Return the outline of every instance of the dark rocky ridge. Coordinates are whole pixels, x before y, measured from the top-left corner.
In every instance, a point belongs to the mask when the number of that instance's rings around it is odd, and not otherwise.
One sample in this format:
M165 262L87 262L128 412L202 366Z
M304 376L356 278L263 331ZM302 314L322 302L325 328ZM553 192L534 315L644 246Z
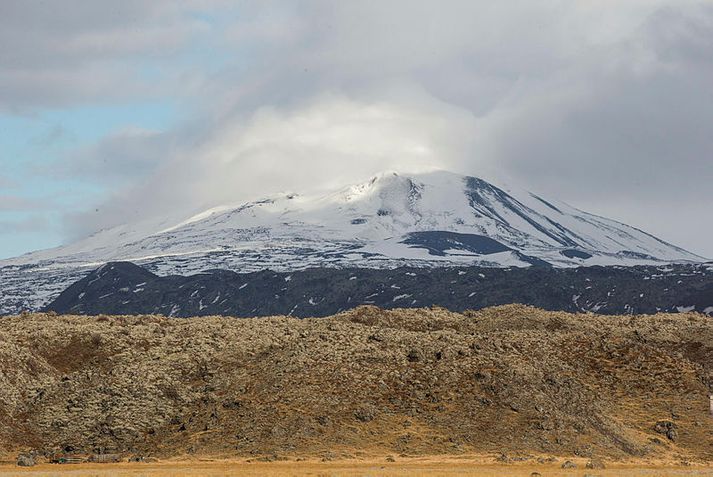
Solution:
M475 267L453 268L340 269L318 268L286 273L267 271L240 274L221 269L188 276L158 276L132 263L115 262L104 265L69 287L46 308L61 313L88 314L160 314L180 317L213 315L246 316L290 315L298 317L325 316L363 304L377 305L382 308L440 306L456 311L513 303L527 304L545 309L574 312L591 311L603 314L620 314L692 311L713 315L713 268L709 265L679 265L663 267L587 267L564 269L537 267L502 269Z

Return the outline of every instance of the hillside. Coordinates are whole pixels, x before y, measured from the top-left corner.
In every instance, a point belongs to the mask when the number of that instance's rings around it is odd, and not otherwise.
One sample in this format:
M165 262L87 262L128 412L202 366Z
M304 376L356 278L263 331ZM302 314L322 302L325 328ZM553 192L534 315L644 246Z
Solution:
M329 318L303 319L280 317L242 320L218 317L175 319L153 316L106 316L88 317L29 314L0 318L0 443L6 452L32 448L45 452L63 448L79 451L99 450L164 457L178 454L265 457L306 456L333 458L357 455L409 455L477 453L547 456L578 456L611 459L638 458L713 461L713 418L709 414L709 394L713 389L713 321L696 313L617 317L544 311L516 304L457 314L439 308L383 310L364 306Z
M85 314L158 314L182 317L218 315L243 317L281 315L303 317L331 315L366 303L384 308L415 308L436 305L455 311L513 303L522 303L553 311L592 311L602 314L625 314L696 311L713 316L713 265L672 265L666 266L551 268L546 267L504 268L467 267L374 269L345 269L323 268L281 273L269 271L238 273L225 270L213 270L190 276L157 276L144 268L128 262L112 262L98 268L62 292L47 308L60 313Z

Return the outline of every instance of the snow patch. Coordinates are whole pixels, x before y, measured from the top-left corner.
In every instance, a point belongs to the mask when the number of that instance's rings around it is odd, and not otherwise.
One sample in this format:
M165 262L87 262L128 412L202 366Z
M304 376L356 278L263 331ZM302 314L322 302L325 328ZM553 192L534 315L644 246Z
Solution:
M391 302L395 302L402 299L409 298L413 295L410 294L401 294L403 295L398 295L393 298Z

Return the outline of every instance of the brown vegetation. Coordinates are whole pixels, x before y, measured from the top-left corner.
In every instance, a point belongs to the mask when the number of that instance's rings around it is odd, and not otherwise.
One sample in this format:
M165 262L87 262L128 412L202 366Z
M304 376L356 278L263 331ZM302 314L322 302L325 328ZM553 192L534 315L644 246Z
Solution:
M713 419L708 412L713 370L713 320L700 314L661 314L653 316L605 316L548 312L516 304L460 314L437 308L386 311L365 306L333 317L301 320L285 317L242 319L216 317L181 319L147 316L86 317L37 314L0 318L0 451L35 450L44 455L59 451L166 456L183 454L248 457L269 460L306 455L327 460L364 455L404 456L475 453L501 454L500 461L511 462L531 456L577 456L588 459L645 459L713 461Z

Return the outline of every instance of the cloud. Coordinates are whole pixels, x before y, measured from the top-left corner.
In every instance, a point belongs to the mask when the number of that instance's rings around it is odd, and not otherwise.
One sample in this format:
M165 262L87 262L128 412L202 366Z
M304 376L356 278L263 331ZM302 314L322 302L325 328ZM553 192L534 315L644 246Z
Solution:
M82 178L98 182L111 183L115 184L133 180L148 174L160 164L162 157L171 156L179 152L170 150L169 143L161 132L138 128L128 127L104 137L98 143L77 149L59 159L52 168L55 173L61 174L69 178Z
M0 220L0 235L11 235L18 234L37 233L47 231L50 226L50 224L46 217L39 215L34 215L22 219L14 220Z
M713 69L713 5L696 5L686 8L667 7L658 10L648 17L631 37L570 65L566 70L523 88L485 117L476 149L508 170L522 182L546 195L557 195L581 207L631 223L705 255L713 256L713 252L706 238L713 230L702 205L710 202L707 190L713 179L710 155L713 147Z
M47 203L41 200L30 198L14 195L0 194L0 212L7 211L25 211L37 209L45 207Z
M144 98L151 97L152 87L136 79L137 73L119 65L106 65L84 64L75 68L66 67L56 68L38 68L30 71L21 69L13 70L4 69L0 71L0 111L7 113L28 115L40 108L52 108L69 107L79 104L88 104L92 102L110 103L124 101L134 98Z
M177 56L198 37L210 33L210 24L192 15L194 8L219 6L221 2L191 1L177 3L165 0L146 2L135 0L113 2L70 0L62 3L29 0L20 2L3 2L0 8L0 111L26 114L38 108L63 107L92 102L108 102L153 97L182 89L176 78L183 69L169 60ZM159 67L167 83L158 85L146 69Z
M645 228L700 253L713 255L709 239L713 225L700 217L713 178L710 163L713 129L713 5L693 0L442 1L278 2L143 2L135 0L107 7L101 2L80 2L41 9L33 2L5 2L0 20L0 111L163 96L179 99L187 119L166 132L123 129L62 159L73 175L115 186L96 212L70 217L72 237L114 223L264 195L283 189L301 190L357 180L380 169L415 169L434 166L482 176L505 175L538 192ZM161 71L158 78L145 74L147 65Z
M17 187L17 182L9 178L2 175L0 175L0 188L8 189Z
M72 135L60 124L54 124L42 133L34 137L30 140L30 144L46 148L54 146L63 139Z
M294 107L263 107L248 116L238 115L200 138L200 142L192 143L196 136L179 134L140 136L138 142L112 137L81 157L80 162L73 162L76 169L80 163L104 168L81 172L112 178L150 163L151 155L144 157L145 141L155 141L155 148L171 144L172 154L162 155L154 149L156 154L164 158L148 177L133 181L100 207L102 215L90 214L74 218L74 224L84 233L119 222L138 220L147 216L196 211L213 205L250 200L280 191L306 191L351 183L356 179L365 179L375 171L387 169L415 171L437 168L453 168L468 151L475 119L469 112L435 100L414 89L402 102L359 102L337 94L326 94ZM185 127L196 132L193 124Z

